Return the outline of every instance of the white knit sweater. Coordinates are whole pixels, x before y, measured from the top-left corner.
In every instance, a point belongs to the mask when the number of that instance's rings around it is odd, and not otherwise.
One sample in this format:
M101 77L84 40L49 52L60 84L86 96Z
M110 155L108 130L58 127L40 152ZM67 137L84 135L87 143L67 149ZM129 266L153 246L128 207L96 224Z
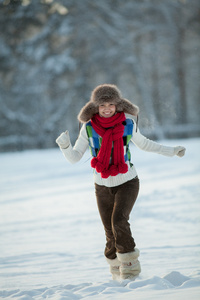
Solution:
M171 157L175 155L174 147L164 146L158 143L148 139L141 134L138 127L136 132L136 123L133 127L133 132L131 140L137 147L145 151L152 152L160 154ZM71 163L76 163L81 159L89 145L88 138L86 130L86 125L84 124L81 129L79 136L73 148L70 143L69 147L65 149L61 149L66 159ZM115 176L110 176L106 179L101 178L101 174L94 171L94 181L99 185L103 185L109 187L117 186L126 182L136 177L137 173L134 164L131 168L128 161L128 172L124 174L119 174ZM134 124L136 122L133 120Z

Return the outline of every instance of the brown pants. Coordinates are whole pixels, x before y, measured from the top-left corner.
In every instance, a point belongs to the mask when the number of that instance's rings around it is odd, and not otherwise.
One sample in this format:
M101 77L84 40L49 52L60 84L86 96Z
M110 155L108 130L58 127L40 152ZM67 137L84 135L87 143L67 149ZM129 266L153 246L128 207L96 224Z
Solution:
M105 231L107 241L105 251L105 256L110 259L114 259L116 256L116 252L125 253L133 251L135 247L135 243L130 229L130 225L128 221L130 213L136 200L139 190L139 180L137 177L121 185L115 187L111 187L101 186L95 183L95 189L98 207L99 211Z

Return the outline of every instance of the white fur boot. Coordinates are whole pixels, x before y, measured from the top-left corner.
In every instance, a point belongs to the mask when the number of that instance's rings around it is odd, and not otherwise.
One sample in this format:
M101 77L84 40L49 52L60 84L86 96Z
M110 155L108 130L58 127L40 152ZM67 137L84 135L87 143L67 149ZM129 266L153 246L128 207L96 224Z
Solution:
M124 280L125 279L132 279L138 275L141 271L140 263L138 259L140 253L138 249L136 247L135 250L131 252L127 253L117 253L118 260L121 262L120 269L120 278Z
M117 257L114 259L110 259L106 258L106 260L110 266L110 271L112 275L112 279L115 280L121 279L120 278L120 263Z

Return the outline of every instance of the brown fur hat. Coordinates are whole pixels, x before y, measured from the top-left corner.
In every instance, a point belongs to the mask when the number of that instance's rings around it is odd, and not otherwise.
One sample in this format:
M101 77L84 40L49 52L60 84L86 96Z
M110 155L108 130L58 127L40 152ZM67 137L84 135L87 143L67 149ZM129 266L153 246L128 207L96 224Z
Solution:
M122 98L120 90L118 89L116 85L108 84L104 84L96 87L92 92L90 100L81 110L78 116L78 120L82 123L86 123L92 118L94 114L98 113L99 109L98 106L105 102L111 102L116 105L116 111L118 112L122 112L130 114L134 116L138 116L139 109L136 105L132 104L129 100Z

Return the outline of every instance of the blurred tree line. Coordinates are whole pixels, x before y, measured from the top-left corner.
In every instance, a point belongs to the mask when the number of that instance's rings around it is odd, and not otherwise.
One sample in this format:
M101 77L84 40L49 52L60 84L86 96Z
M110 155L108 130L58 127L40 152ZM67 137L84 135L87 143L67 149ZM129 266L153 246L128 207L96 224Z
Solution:
M199 136L200 130L200 0L169 0L165 1L155 0L129 0L125 1L117 0L83 0L79 1L67 0L0 0L0 150L5 151L54 147L56 138L62 131L69 130L73 143L78 135L78 126L77 115L84 104L89 100L91 92L95 86L104 83L112 83L118 85L124 97L136 104L140 107L139 122L141 132L154 139L188 137Z

